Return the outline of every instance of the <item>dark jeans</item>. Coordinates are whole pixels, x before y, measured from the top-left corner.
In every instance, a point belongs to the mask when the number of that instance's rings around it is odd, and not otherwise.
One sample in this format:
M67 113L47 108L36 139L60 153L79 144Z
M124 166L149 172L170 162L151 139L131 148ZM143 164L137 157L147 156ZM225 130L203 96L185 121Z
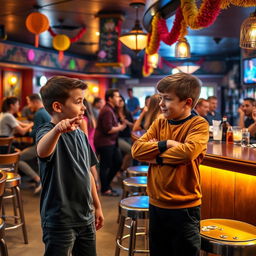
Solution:
M201 242L200 235L200 207L187 208L181 209L166 209L160 208L150 205L149 208L149 238L150 256L198 256L200 251Z
M110 146L106 146L97 148L97 153L99 154L100 158L100 174L101 188L101 192L103 193L110 189L111 189L110 183L111 185L112 180L118 171L120 170L122 162L122 158L121 153L117 146L113 145Z
M96 256L96 244L95 227L93 222L92 224L85 226L81 227L69 228L51 228L43 227L43 241L45 244L45 252L44 256L70 256L72 252L72 256Z

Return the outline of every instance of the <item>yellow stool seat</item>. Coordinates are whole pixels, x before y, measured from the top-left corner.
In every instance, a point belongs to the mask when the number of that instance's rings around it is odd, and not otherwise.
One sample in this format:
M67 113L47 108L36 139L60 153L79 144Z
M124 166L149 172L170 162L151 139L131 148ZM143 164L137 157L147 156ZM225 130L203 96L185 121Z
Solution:
M207 253L213 253L218 254L224 256L228 255L229 256L233 255L238 256L256 255L256 227L250 224L244 222L228 219L207 219L205 220L201 220L201 229L200 233L202 241L201 249Z

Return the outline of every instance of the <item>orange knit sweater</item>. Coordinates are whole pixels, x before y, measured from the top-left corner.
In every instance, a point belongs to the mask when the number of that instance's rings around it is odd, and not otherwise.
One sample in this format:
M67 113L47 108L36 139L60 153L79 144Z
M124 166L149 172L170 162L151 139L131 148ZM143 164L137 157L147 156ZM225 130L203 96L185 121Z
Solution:
M199 165L202 161L207 149L207 144L209 137L209 129L207 121L203 118L199 116L195 116L182 123L173 121L171 122L166 119L156 119L147 132L132 145L132 156L136 159L143 162L152 162L152 160L160 157L163 164L149 164L148 181L147 191L150 198L150 203L155 206L162 208L174 209L177 208L187 208L200 205L202 196L201 191ZM154 138L160 141L171 139L181 143L180 145L167 149L161 153L158 142L148 142Z

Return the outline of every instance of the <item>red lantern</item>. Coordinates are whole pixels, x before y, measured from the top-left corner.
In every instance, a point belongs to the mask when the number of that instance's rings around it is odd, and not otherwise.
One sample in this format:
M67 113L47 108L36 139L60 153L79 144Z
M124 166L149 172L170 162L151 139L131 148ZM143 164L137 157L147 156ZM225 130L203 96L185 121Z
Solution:
M34 34L35 34L35 47L38 47L39 43L39 34L45 32L49 27L49 23L48 18L44 15L38 12L36 12L28 15L26 19L26 26L29 31Z

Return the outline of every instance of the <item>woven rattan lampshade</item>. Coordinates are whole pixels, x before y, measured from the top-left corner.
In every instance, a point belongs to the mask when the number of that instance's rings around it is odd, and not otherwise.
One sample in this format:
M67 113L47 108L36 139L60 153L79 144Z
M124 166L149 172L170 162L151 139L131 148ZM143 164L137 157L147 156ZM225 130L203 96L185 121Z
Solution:
M186 38L180 38L177 43L175 47L175 58L189 58L191 57L190 50L190 46Z
M241 48L250 49L256 49L256 11L249 16L243 23L241 27L240 34L240 46Z

